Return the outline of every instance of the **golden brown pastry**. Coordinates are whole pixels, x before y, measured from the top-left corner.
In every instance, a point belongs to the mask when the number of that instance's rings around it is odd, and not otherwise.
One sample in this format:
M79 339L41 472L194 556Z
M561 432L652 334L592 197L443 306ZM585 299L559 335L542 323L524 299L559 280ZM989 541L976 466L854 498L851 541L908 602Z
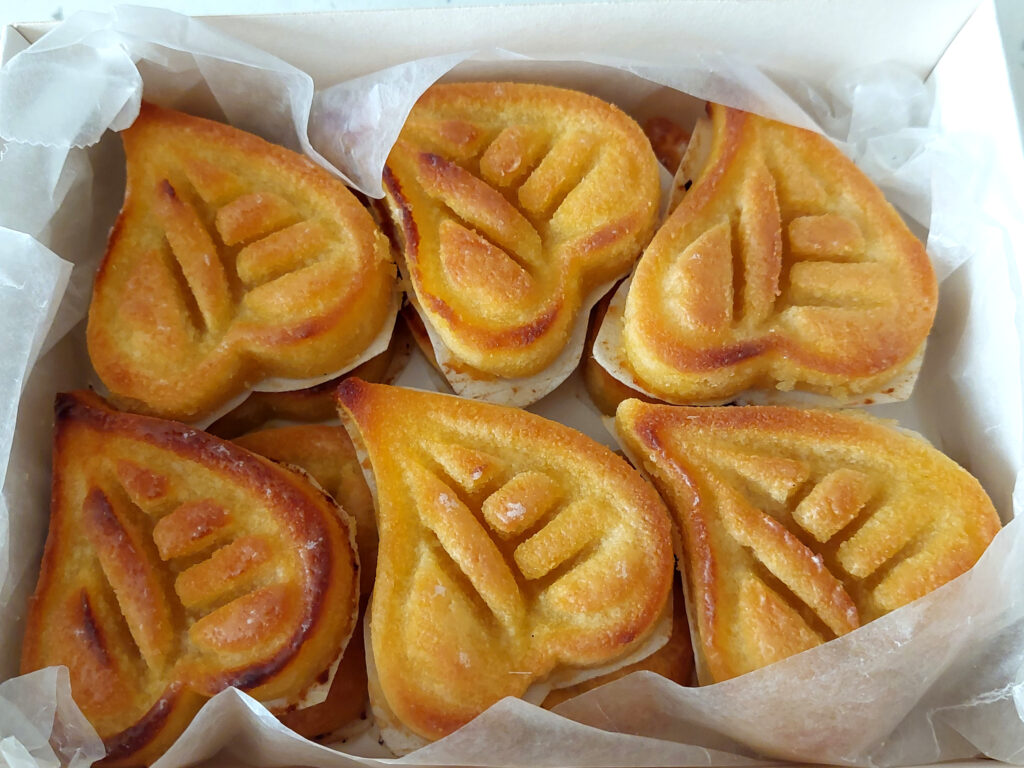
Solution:
M297 425L261 430L235 438L233 442L252 452L286 465L297 467L310 475L355 521L355 534L361 566L361 594L366 597L372 589L376 562L377 538L373 501L352 442L343 427L322 425Z
M614 301L595 348L600 362L622 381L664 401L686 404L725 402L750 390L808 390L846 403L862 395L893 389L915 371L936 311L937 283L925 250L878 190L832 143L820 135L719 105L710 105L710 129L695 131L681 172L694 181L647 248L625 292L624 314Z
M361 609L359 621L336 669L325 699L317 704L291 710L278 716L283 724L306 738L313 739L329 736L347 724L367 716L367 675L363 636L360 628L363 614Z
M207 697L233 685L271 706L284 709L300 700L341 653L354 627L358 605L358 559L350 520L325 494L298 475L252 453L181 424L116 412L90 392L58 396L51 516L39 581L30 604L21 662L22 674L54 664L68 666L74 699L104 741L109 765L143 765L152 762L175 740Z
M375 482L379 536L378 572L369 615L368 665L371 706L388 747L400 752L447 735L505 696L522 696L531 685L561 671L604 666L641 648L665 611L674 568L668 514L652 488L619 457L574 430L517 409L347 379L337 390L341 413L357 447L367 454Z
M662 166L674 174L678 169L690 139L690 134L674 121L663 116L656 116L644 121L643 129L651 144L656 157Z
M134 124L122 134L127 158L126 197L96 279L88 321L88 349L96 373L121 405L149 414L192 421L199 421L265 378L274 377L302 380L338 373L357 364L366 349L387 331L394 309L395 269L387 242L368 213L342 183L304 157L229 126L144 104Z
M376 564L377 537L372 498L353 446L344 428L336 426L301 425L261 430L235 438L235 443L257 454L308 473L355 521L355 536L360 562L360 592L365 601L372 590ZM347 647L333 679L326 698L322 703L288 712L279 717L284 724L310 739L327 735L365 714L367 699L367 676L362 632L357 629Z
M918 437L865 414L780 407L683 408L628 400L619 407L615 426L625 449L652 480L673 511L681 531L688 606L699 640L697 667L701 683L718 682L778 661L844 634L922 596L971 568L1001 526L992 504L976 479Z
M656 673L681 685L691 685L694 672L694 657L683 594L678 580L673 590L673 610L671 634L667 643L645 659L618 669L605 675L598 676L574 685L553 690L543 699L541 706L550 710L565 701L600 686L638 671L648 671Z
M210 425L206 431L219 437L231 439L260 428L268 422L275 420L302 422L323 422L337 419L334 391L343 379L353 375L368 381L382 381L394 375L408 358L410 341L405 325L400 323L395 326L389 346L385 351L341 376L311 387L289 391L254 391L246 400Z
M387 206L394 221L414 305L422 317L444 375L458 394L523 406L549 392L573 370L580 359L587 311L609 283L626 273L653 231L660 197L656 159L640 127L618 109L587 94L545 86L510 83L435 84L417 101L388 160L384 176Z

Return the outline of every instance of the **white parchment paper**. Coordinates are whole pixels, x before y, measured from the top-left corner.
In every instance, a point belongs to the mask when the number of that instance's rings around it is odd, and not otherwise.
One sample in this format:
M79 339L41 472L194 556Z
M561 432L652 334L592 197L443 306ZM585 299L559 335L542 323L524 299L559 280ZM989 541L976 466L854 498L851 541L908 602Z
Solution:
M311 155L368 194L380 195L380 167L417 94L439 77L531 80L578 87L615 102L640 120L660 113L689 125L708 98L831 133L925 235L942 284L940 309L917 390L910 401L878 411L926 435L981 479L1008 524L973 571L925 598L834 642L732 681L699 689L680 687L648 673L632 676L562 704L555 715L517 700L503 700L457 733L399 760L378 760L375 740L322 747L282 728L256 701L234 690L215 696L158 766L172 768L212 758L253 765L346 766L356 764L596 766L741 765L777 759L873 766L925 763L980 755L1024 763L1024 537L1014 515L1024 496L1013 491L1024 463L1019 306L1023 306L1006 217L1022 217L1017 185L1004 183L1006 159L992 156L991 141L944 120L932 87L891 66L845 74L826 92L810 91L794 76L769 77L744 63L695 45L671 64L568 51L556 61L527 60L510 52L468 52L406 64L315 93L308 75L275 58L173 13L124 7L111 14L77 14L0 69L0 352L0 679L0 725L0 762L19 768L65 764L83 768L103 753L95 734L70 704L67 673L48 670L15 679L26 600L35 582L47 518L51 413L54 392L84 385L89 367L79 333L93 274L121 198L124 164L114 131L132 123L142 98L216 117ZM603 430L573 377L533 409L596 435ZM421 362L407 370L398 382L437 385Z

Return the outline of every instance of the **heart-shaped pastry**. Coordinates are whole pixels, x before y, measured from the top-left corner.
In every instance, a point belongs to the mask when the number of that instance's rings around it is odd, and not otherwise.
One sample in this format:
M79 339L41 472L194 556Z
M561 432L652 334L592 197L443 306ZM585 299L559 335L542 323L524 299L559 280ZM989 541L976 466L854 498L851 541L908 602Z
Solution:
M127 161L127 184L124 203L95 282L88 324L88 349L95 371L119 402L141 412L193 422L207 416L264 379L274 377L302 380L338 373L357 364L364 352L386 332L394 312L395 268L388 243L370 215L341 182L303 156L229 126L144 104L136 121L122 134Z
M712 103L709 121L698 125L683 163L688 169L685 194L648 246L630 281L612 303L594 348L598 361L625 384L664 401L682 404L725 402L748 391L808 390L846 403L869 393L906 398L936 312L937 282L925 249L873 183L824 136Z
M563 673L603 667L640 649L666 612L674 567L668 514L652 488L620 457L572 429L517 409L348 379L338 389L343 422L372 467L380 542L376 577L369 615L368 667L372 708L388 747L401 752L451 733L504 696L523 696L531 686Z
M657 163L649 142L638 125L618 109L588 94L546 86L512 83L437 84L426 91L414 107L388 159L384 177L386 200L412 291L411 298L424 323L441 370L458 394L520 406L540 398L568 376L580 359L588 309L615 279L625 274L653 233L660 195Z
M698 637L697 668L701 683L718 682L762 667L847 633L918 598L965 572L975 563L1001 526L989 497L971 475L920 438L861 413L775 407L685 408L626 400L618 409L615 426L626 451L652 480L673 511L681 532L688 611Z
M22 673L53 665L67 665L76 702L106 744L108 764L138 765L151 763L174 741L207 697L234 685L274 708L287 709L338 659L354 628L359 600L359 570L352 521L323 493L300 476L232 444L174 422L116 412L89 392L58 397L51 518L38 584L30 605L21 666Z

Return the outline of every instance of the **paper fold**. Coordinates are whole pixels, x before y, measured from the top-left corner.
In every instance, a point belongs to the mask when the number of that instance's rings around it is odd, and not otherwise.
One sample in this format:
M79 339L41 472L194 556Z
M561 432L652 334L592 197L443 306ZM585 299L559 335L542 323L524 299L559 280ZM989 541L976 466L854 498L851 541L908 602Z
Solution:
M225 120L328 163L370 195L379 194L380 168L407 112L421 91L439 77L521 79L575 86L612 100L639 119L663 113L684 122L695 117L706 98L833 133L919 228L928 225L928 247L943 282L939 313L916 392L908 403L877 410L921 432L980 478L1007 522L1024 501L1014 484L1024 464L1020 341L1022 293L1012 247L1020 214L1021 154L993 156L988 139L943 112L946 79L925 85L891 66L838 77L834 96L815 94L769 77L741 61L693 45L669 63L621 60L577 51L554 60L527 60L506 51L455 54L403 65L314 93L312 78L288 64L183 17L155 9L123 8L111 14L78 14L0 69L0 224L18 232L0 229L0 467L5 469L0 521L0 677L15 674L24 608L38 565L46 520L48 451L53 393L86 382L88 361L69 330L84 318L92 276L119 202L120 157L107 129L129 125L142 97ZM501 701L457 733L395 762L371 757L375 745L341 744L351 755L299 739L242 692L226 691L213 698L158 766L172 768L218 756L260 765L546 765L633 766L753 764L755 752L801 760L870 766L903 765L987 754L1005 760L1024 761L1024 538L1016 521L1004 529L976 569L943 589L839 640L741 678L701 689L682 688L649 674L634 675L560 705L557 715L516 700ZM68 705L64 673L48 670L30 676L46 685L26 688L28 677L0 683L0 758L20 768L66 764L83 768L99 755L95 734ZM584 413L563 388L537 406L549 416ZM49 711L57 715L59 754L47 754Z

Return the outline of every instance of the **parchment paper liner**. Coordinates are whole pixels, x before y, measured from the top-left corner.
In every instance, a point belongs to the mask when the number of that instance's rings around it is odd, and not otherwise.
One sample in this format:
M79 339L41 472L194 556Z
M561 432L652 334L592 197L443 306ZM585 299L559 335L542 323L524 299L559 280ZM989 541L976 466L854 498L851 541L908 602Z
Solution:
M390 69L314 96L311 78L274 58L174 14L148 9L121 9L111 14L79 14L9 63L0 77L0 134L6 141L0 165L0 222L25 234L0 229L0 339L0 467L6 471L0 513L8 534L0 540L1 670L15 672L23 606L32 586L45 527L50 414L53 392L82 385L84 352L67 333L83 316L92 272L119 201L116 151L100 135L131 123L145 87L147 98L202 114L221 114L233 124L316 156L306 135L368 193L378 193L379 168L416 93L467 55L450 55ZM1020 524L1011 521L973 571L924 599L839 640L734 681L700 689L684 689L649 675L634 675L560 705L561 718L517 700L504 700L453 735L397 762L411 764L623 765L744 764L755 750L806 760L866 765L921 763L985 754L1008 760L1024 756L1022 665L1024 661L1024 592ZM1011 490L1022 467L1019 284L1002 216L1021 216L1018 189L1003 176L1019 165L1017 156L994 162L984 137L941 132L951 115L905 107L929 102L929 91L904 73L885 68L851 74L837 83L846 103L803 93L803 102L832 127L845 126L850 150L908 215L929 226L929 249L943 283L939 315L915 395L906 403L876 410L920 431L979 476L1006 520L1012 518ZM812 120L774 82L741 62L682 42L676 61L650 63L638 39L632 62L573 50L559 62L527 61L508 53L485 54L459 69L458 78L502 77L574 85L613 101L642 120L661 103L685 113L702 99L712 99L811 128ZM224 753L264 765L380 764L300 740L242 693L230 690L216 696L158 765L167 768ZM66 676L43 671L2 684L3 705L32 715L0 718L0 745L6 762L18 768L66 759L83 766L100 754L88 726L67 707ZM533 408L594 432L571 379ZM412 365L398 382L416 384L423 371ZM60 712L53 751L47 744L53 713ZM66 293L69 268L53 251L75 264Z

